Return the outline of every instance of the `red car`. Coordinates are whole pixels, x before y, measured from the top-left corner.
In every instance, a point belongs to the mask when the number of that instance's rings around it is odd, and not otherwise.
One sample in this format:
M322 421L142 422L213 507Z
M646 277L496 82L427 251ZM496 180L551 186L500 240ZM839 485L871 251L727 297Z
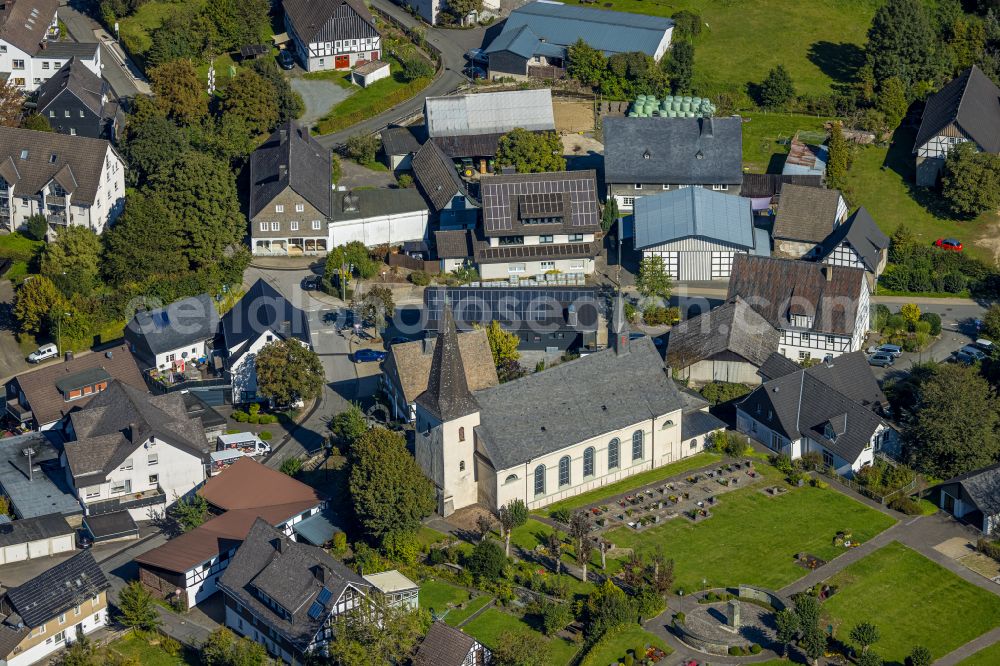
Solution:
M935 241L934 245L939 248L946 250L959 252L963 250L963 245L959 240L952 238L940 238Z

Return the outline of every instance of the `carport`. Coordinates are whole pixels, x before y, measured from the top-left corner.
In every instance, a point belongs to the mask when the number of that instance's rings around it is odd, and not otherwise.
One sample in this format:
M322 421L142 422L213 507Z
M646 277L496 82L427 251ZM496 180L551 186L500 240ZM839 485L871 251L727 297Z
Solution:
M83 521L84 528L95 544L126 539L133 539L138 538L139 532L137 525L127 510L98 515L90 515L85 517Z

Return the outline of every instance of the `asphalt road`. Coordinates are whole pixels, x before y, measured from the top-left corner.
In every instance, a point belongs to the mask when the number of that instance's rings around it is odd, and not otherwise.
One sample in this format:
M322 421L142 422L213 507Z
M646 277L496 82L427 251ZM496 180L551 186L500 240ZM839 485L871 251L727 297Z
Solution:
M121 98L131 98L140 93L149 94L149 88L137 67L125 55L111 37L96 20L71 5L61 4L58 11L59 17L66 26L67 30L74 41L82 43L101 42L102 75L106 79L117 96Z
M336 148L345 143L350 136L377 131L390 123L421 111L426 97L441 96L452 92L471 81L461 73L467 63L463 54L472 48L481 47L486 33L485 27L465 30L428 27L401 8L388 0L372 0L372 5L396 18L407 27L419 26L426 31L426 40L442 52L442 68L432 83L414 98L400 104L377 116L337 133L316 137L320 144L327 148Z

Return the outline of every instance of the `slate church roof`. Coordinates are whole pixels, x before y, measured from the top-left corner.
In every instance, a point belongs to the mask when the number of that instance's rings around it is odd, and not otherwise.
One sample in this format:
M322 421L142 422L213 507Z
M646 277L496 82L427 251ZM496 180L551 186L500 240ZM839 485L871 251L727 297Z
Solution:
M450 421L478 411L479 407L469 388L452 311L446 304L438 338L435 348L426 390L416 398L416 403L440 421Z

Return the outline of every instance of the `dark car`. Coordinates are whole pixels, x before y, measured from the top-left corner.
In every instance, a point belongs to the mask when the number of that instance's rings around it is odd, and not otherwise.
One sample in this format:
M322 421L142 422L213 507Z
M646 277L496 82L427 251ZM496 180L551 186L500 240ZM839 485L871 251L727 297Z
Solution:
M963 350L957 350L950 359L954 362L961 363L965 365L972 365L978 360L975 356Z
M471 63L477 65L486 65L490 59L483 49L479 48L472 48L464 54L466 59Z
M281 50L278 55L278 63L281 68L287 70L293 70L295 63L294 58L290 51L286 50Z
M389 342L389 346L410 342L412 341L411 339L406 337L401 336L397 336L392 338Z
M880 353L882 352L873 354L868 357L868 364L873 366L882 367L890 367L894 364L894 360L893 356L887 353Z
M463 73L464 75L473 80L480 79L486 79L487 77L486 71L481 67L473 65L469 65L464 68Z
M303 290L310 291L319 289L321 277L317 276L308 276L302 280L301 286Z
M354 363L377 362L383 361L386 358L387 354L386 352L372 349L362 349L355 352L354 357Z

